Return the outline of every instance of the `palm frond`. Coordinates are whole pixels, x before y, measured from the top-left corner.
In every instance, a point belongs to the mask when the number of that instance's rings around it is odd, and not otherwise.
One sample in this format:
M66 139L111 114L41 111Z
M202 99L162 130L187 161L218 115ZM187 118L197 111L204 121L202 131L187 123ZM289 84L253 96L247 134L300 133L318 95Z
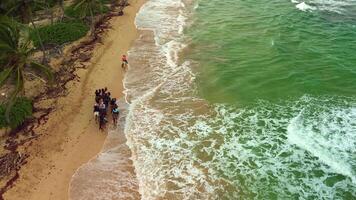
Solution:
M6 81L11 75L11 73L13 69L13 67L9 68L7 68L0 72L0 87L3 86Z
M6 44L14 49L17 47L19 35L19 29L18 31L19 25L19 24L12 19L5 16L1 16L0 19L0 42L2 43L6 43Z
M0 41L1 43L5 43L9 46L15 46L14 43L11 32L13 31L7 26L8 25L2 24L0 21Z
M0 43L0 53L4 53L13 51L13 50L9 45Z
M54 74L50 67L34 62L31 62L29 66L33 69L36 70L40 71L41 73L45 75L48 80L50 84L53 84L54 78Z
M48 5L49 4L45 1L34 0L33 2L36 6L37 7L44 10L45 8L46 10L46 8Z
M74 3L74 9L76 10L82 6L83 4L87 4L88 1L86 0L76 0Z
M15 3L12 7L8 8L6 13L4 14L7 15L11 15L9 14L19 9L20 4Z
M17 70L16 75L16 82L15 89L11 94L9 99L8 100L6 109L5 114L6 119L9 123L10 121L10 115L11 109L13 106L15 102L16 98L21 91L23 90L24 86L24 78L23 73L21 69L21 67L20 66Z

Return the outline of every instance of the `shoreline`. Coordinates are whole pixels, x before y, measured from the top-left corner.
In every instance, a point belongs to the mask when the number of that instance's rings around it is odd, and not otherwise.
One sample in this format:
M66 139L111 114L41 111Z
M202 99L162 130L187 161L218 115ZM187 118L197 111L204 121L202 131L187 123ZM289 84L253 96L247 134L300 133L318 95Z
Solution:
M123 97L123 89L122 80L124 75L121 66L121 55L126 53L138 35L134 22L137 12L146 0L129 0L130 5L125 7L123 16L111 18L109 21L112 28L105 33L102 44L96 45L88 69L78 69L76 72L81 81L77 82L73 81L67 84L69 95L56 99L56 106L54 111L49 114L48 122L35 129L41 136L29 143L31 144L21 148L30 155L26 162L19 171L19 177L15 182L12 188L5 192L3 198L12 200L21 199L35 200L60 199L68 199L68 192L69 184L73 175L81 166L97 156L101 151L106 138L106 132L100 132L92 117L92 106L94 102L93 98L95 89L106 87L112 93L112 97L119 98ZM106 131L110 131L110 126Z
M132 159L132 151L126 143L127 139L125 135L125 127L127 115L129 111L129 105L122 99L118 100L118 105L120 110L120 114L117 127L109 131L101 152L89 161L78 168L72 177L69 187L69 199L78 200L86 200L95 198L93 199L141 199L141 195L139 192L139 185Z

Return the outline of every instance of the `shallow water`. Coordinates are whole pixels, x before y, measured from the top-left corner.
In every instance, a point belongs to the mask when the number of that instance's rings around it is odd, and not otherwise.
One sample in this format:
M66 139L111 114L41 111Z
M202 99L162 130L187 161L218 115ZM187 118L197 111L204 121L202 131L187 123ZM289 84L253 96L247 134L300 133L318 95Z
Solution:
M150 0L141 10L136 19L136 24L142 34L129 52L130 68L125 79L126 97L130 107L125 131L132 154L142 199L356 199L356 100L355 96L356 44L355 1L320 0L300 1L272 0L268 1L236 0L209 0L189 1L167 0Z
M141 197L138 191L138 183L132 162L131 158L131 152L129 148L126 144L126 140L123 129L127 112L128 106L124 100L121 99L117 102L120 110L120 114L117 126L115 127L110 125L109 128L108 135L101 151L98 155L94 157L87 163L81 166L74 174L71 179L68 192L70 200L93 200L97 199L104 200L115 200L119 199L132 200L140 199Z

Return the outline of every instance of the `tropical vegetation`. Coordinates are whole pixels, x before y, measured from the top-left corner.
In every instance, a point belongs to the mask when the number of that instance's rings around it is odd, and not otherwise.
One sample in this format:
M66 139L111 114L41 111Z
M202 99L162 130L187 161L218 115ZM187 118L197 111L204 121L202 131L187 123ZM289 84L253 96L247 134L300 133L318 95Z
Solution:
M14 86L7 101L6 117L9 122L10 118L10 111L13 106L16 99L20 94L24 92L25 75L30 70L42 76L45 76L51 83L53 80L53 74L50 68L35 61L31 57L33 46L30 39L28 27L19 24L13 20L6 17L1 17L0 22L0 87L4 86L7 83L11 82Z
M39 34L41 38L44 45L47 46L55 46L65 44L65 43L74 41L84 36L85 36L89 29L89 27L84 23L80 21L76 20L72 20L70 21L64 21L56 23L52 25L49 25L38 28ZM40 46L40 40L39 42L37 35L36 37L36 32L33 28L30 33L31 38L33 41L35 46L38 47Z
M101 15L104 11L102 0L74 0L73 7L74 13L78 13L80 19L83 19L87 17L90 17L90 23L91 31L93 31L94 30L95 20L94 16L99 12Z
M34 16L34 11L38 9L45 9L46 5L46 1L42 0L3 0L2 6L7 12L3 14L5 14L10 16L19 18L22 23L26 24L31 23L36 32L37 38L39 42L41 49L43 53L43 61L45 61L46 57L46 55L44 47L35 23L34 24L34 19L33 14Z
M17 127L23 123L26 119L31 118L33 110L32 109L32 103L29 99L22 97L15 99L14 106L11 107L9 116L10 116L9 120L6 119L6 109L7 109L6 105L2 104L0 104L0 128L7 128L9 127L13 129Z
M50 86L54 79L54 75L51 68L45 65L48 61L46 54L50 48L80 39L89 31L94 32L96 17L110 11L107 5L113 0L72 0L67 7L64 0L0 0L0 88L8 94L5 100L0 99L0 128L7 127L13 128L19 125L32 114L32 102L24 97L26 93L24 85L29 76L38 78ZM43 60L34 59L34 54L39 50L43 51ZM44 18L45 23L38 23ZM50 23L47 22L50 16Z

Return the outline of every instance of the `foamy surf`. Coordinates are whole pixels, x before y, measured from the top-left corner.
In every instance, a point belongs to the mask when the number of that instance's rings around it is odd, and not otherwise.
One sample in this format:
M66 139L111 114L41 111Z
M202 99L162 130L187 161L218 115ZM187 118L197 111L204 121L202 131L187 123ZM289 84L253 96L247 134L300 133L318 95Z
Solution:
M315 10L316 10L316 8L305 3L306 2L300 2L302 3L298 3L296 6L296 8L302 11Z
M320 114L313 119L313 121L304 121L309 119L304 114L303 110L299 113L297 117L293 118L287 128L289 142L296 145L300 148L304 149L309 152L331 168L336 173L349 177L354 184L356 184L356 172L352 163L349 152L353 152L354 146L352 139L353 135L356 130L355 126L351 125L352 120L356 119L356 108L351 108L347 109L333 109Z
M183 31L187 19L188 5L181 1L167 1L153 0L148 2L143 6L136 19L137 28L141 31L141 35L129 52L130 68L125 79L126 97L130 103L130 112L126 126L125 132L128 138L128 143L133 153L133 159L139 181L140 191L143 199L208 199L216 194L207 179L209 179L202 168L189 159L189 151L185 154L173 153L177 151L183 152L180 137L175 138L166 138L164 130L174 128L174 122L167 120L180 112L179 104L185 99L189 101L193 100L189 94L194 80L194 76L187 61L180 65L178 54L185 47ZM200 186L193 186L200 182Z
M350 7L355 5L356 1L354 0L313 0L305 1L291 0L292 3L296 4L296 8L302 11L313 11L317 10L330 12L334 13L343 14L346 10L347 7Z
M335 132L333 138L324 138L323 134L331 134L331 129L320 128L319 140L328 145L322 145L314 141L310 142L306 139L312 138L312 128L298 124L295 118L303 109L312 115L303 116L303 121L313 122L319 120L318 116L324 116L321 110L326 113L339 110L345 107L356 107L352 103L345 105L342 99L332 103L333 97L316 97L307 95L299 99L274 103L262 100L250 107L241 107L229 104L211 104L197 95L198 91L196 83L197 74L192 68L200 66L193 61L178 57L189 40L182 30L189 24L190 12L204 8L178 1L151 0L145 4L136 19L136 25L140 32L140 36L129 52L130 66L124 81L126 98L131 105L125 128L125 133L128 139L127 143L133 153L132 157L139 182L139 189L142 199L281 199L300 197L305 199L321 197L330 198L344 195L355 196L353 181L355 164L350 146L338 152L339 147L331 146L332 140L336 138L344 145L349 141L354 146L354 126L347 118L353 118L353 114L348 114L346 118L341 118L342 124L349 125L347 140L340 140L343 133ZM335 164L331 159L341 159L346 168ZM328 119L339 123L341 121L332 114ZM314 108L321 104L320 111ZM340 124L334 123L335 127L340 128Z

